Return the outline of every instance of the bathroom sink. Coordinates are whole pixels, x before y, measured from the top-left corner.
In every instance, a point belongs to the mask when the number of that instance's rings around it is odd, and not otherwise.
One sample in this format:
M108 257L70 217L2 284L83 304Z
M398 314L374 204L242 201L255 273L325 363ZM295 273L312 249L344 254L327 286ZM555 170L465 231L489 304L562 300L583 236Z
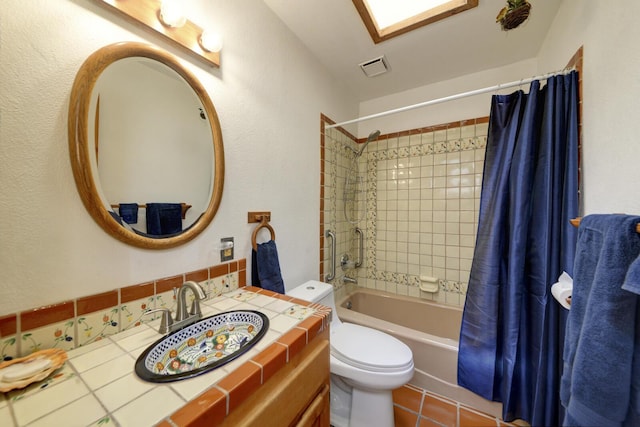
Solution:
M193 377L215 369L237 358L256 344L267 332L269 325L269 319L261 312L250 310L236 310L213 315L205 318L165 336L152 344L139 356L135 364L135 372L141 379L152 382L170 382Z

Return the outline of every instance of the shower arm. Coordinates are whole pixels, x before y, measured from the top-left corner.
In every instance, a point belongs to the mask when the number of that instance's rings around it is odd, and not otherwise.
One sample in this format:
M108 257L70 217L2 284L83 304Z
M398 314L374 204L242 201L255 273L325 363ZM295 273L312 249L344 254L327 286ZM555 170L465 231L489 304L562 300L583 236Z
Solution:
M358 234L358 257L356 262L355 263L355 268L360 268L362 264L363 260L363 232L359 227L355 227L355 233Z
M336 240L335 235L331 230L327 230L325 234L327 238L331 238L330 253L329 259L331 268L331 273L326 275L325 280L330 281L334 279L336 274L336 258L335 260L336 252Z

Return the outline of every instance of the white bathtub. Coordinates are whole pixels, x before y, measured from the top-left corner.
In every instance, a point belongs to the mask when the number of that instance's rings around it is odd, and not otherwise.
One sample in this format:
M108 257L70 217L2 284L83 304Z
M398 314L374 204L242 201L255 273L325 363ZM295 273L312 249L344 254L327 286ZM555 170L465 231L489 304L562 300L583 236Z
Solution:
M343 321L368 326L389 333L409 346L412 350L416 369L411 384L462 403L497 417L501 417L501 404L489 401L457 385L457 365L458 343L462 314L462 309L415 298L402 296L363 288L360 288L336 302L338 317Z

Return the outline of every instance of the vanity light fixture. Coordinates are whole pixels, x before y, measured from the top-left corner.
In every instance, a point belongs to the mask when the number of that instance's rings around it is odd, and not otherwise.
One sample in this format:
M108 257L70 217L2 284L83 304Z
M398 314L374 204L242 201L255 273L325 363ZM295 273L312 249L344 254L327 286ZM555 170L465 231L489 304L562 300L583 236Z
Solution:
M220 67L220 51L222 47L222 38L219 36L211 38L217 42L209 41L209 33L184 17L181 11L180 0L92 0L100 5L119 14L134 24L154 33L159 34L175 46L216 67Z
M159 16L160 21L167 26L174 28L179 28L183 26L186 22L186 18L183 13L182 6L180 2L175 0L162 0Z
M223 45L223 41L221 35L218 33L206 30L200 34L199 41L200 45L205 51L210 52L220 52Z

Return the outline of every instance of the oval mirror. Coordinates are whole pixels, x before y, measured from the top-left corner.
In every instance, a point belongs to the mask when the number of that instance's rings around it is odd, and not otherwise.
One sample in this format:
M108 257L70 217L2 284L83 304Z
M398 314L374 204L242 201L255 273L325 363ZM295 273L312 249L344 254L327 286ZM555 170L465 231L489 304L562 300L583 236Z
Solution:
M150 45L134 42L123 42L104 47L92 54L79 69L72 88L69 110L68 127L70 155L75 182L84 205L92 217L106 232L123 242L142 248L157 249L173 247L191 240L206 228L215 216L222 196L224 176L224 156L221 130L217 114L207 92L197 79L170 54Z

